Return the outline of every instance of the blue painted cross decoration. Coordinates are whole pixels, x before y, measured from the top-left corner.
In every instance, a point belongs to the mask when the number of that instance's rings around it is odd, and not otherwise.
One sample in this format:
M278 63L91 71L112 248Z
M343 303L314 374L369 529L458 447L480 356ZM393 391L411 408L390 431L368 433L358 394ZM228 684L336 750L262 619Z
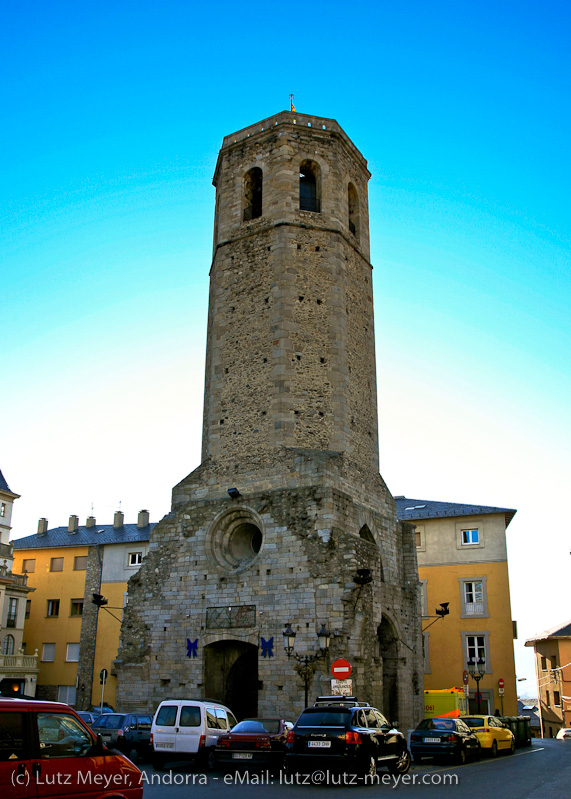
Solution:
M262 657L270 657L268 658L274 657L273 649L274 641L273 636L267 640L261 637L261 645L262 649L261 653Z
M193 641L187 638L186 645L187 643L187 658L196 658L197 656L198 642L198 638Z

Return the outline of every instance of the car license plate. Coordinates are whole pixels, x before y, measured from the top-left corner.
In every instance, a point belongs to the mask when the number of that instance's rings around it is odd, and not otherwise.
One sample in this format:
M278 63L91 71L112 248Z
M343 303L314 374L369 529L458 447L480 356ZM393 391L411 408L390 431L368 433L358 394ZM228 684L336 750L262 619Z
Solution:
M167 749L174 748L174 743L170 742L158 742L155 744L155 748L159 749L159 748L163 749Z
M233 759L240 759L244 760L248 759L252 759L252 753L233 753L232 756Z
M309 741L308 746L314 748L330 748L331 746L331 742L329 741Z
M440 737L436 737L432 738L433 737L423 738L423 742L428 743L439 743L441 742L441 738Z

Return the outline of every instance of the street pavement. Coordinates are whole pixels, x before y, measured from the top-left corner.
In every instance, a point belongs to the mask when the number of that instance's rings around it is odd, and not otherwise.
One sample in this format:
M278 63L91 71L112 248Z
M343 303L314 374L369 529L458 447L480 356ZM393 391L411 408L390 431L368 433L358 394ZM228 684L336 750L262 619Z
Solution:
M571 742L548 739L533 740L532 746L518 749L514 755L502 755L494 759L483 757L480 761L460 766L431 765L428 761L412 767L409 774L399 779L381 770L372 785L349 777L344 780L337 775L315 772L307 778L285 775L271 776L266 772L242 773L237 777L217 771L205 774L184 763L177 764L165 771L157 772L147 765L142 766L144 777L144 799L263 799L274 797L278 799L322 798L342 791L352 798L387 796L393 792L420 799L445 799L448 795L453 799L561 799L570 794L571 778Z

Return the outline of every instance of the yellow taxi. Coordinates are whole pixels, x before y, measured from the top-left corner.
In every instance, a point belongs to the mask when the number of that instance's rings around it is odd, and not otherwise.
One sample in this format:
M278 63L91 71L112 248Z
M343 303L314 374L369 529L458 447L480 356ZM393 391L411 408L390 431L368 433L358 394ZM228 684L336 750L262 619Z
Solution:
M508 728L496 716L474 715L462 717L462 721L466 724L477 737L480 742L481 749L487 752L495 758L500 750L512 755L515 750L515 737L512 731Z

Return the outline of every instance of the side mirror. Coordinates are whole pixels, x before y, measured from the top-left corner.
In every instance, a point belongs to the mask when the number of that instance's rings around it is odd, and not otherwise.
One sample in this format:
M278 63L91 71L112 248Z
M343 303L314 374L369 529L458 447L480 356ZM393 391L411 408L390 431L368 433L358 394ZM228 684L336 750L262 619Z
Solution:
M107 750L103 742L102 736L98 733L96 736L96 742L92 745L90 753L93 756L103 755Z

